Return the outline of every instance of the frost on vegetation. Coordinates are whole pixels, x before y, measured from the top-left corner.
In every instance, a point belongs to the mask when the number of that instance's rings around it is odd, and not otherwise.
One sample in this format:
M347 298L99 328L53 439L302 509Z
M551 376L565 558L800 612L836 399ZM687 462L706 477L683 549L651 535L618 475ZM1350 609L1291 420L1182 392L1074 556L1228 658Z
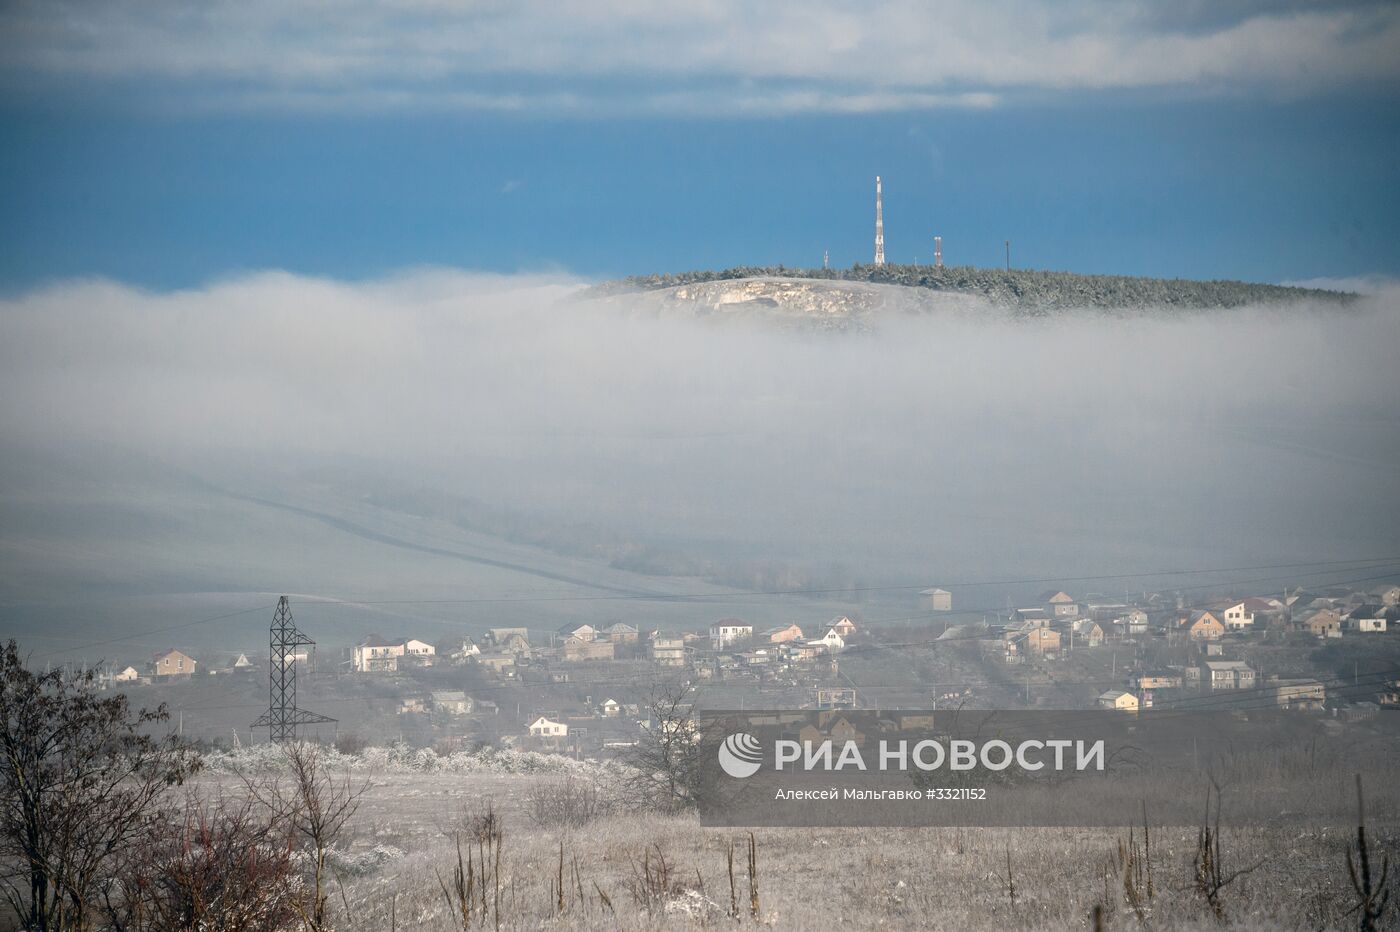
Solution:
M621 765L587 760L580 761L560 755L510 749L500 750L489 748L440 755L430 748L412 748L403 742L386 747L369 747L357 753L347 754L330 747L321 748L324 765L331 770L358 773L415 774L428 773L502 775L536 774L550 776L596 777L621 772ZM285 755L277 745L266 744L241 749L207 752L203 758L205 767L215 773L279 773L286 769Z
M696 889L688 889L666 902L664 909L666 915L683 917L694 920L705 921L723 916L725 912L720 905L707 897Z
M403 850L392 845L378 844L368 850L351 852L333 848L329 855L330 867L340 875L351 876L363 875L376 871L390 863L401 859L406 855Z
M1159 312L1283 304L1307 301L1320 306L1338 307L1351 303L1359 297L1352 293L1234 281L1199 281L1111 275L1089 275L1058 271L893 264L879 266L858 264L849 269L799 269L747 266L725 269L635 276L594 286L580 293L580 297L600 297L704 283L768 277L886 284L981 295L993 303L1032 316L1073 309L1141 309Z

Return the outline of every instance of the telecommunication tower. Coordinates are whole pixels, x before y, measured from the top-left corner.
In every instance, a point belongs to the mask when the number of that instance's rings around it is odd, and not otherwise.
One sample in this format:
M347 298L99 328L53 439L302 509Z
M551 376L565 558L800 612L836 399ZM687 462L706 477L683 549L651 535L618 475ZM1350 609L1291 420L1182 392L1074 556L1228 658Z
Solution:
M882 205L882 197L881 178L877 175L876 183L875 230L875 240L874 265L881 266L885 265L884 235Z
M934 239L934 264L935 268L940 268L943 266L941 249L941 236L935 234Z
M250 726L269 728L271 742L279 743L295 740L297 725L327 723L337 721L332 718L298 708L296 704L296 660L299 648L314 645L314 641L296 628L286 596L281 596L270 629L269 674L269 709Z
M823 261L823 268L824 270L829 268L829 250L824 250Z

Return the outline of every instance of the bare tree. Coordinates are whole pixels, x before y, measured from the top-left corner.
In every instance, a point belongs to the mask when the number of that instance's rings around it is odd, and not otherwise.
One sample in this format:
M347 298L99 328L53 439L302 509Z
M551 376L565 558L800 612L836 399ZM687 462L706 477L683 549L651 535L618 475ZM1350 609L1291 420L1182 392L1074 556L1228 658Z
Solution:
M28 930L87 929L97 913L98 890L121 851L143 840L160 817L157 804L169 788L181 782L198 767L199 759L172 734L158 740L147 732L169 718L165 706L133 713L124 695L99 696L92 672L74 677L58 669L39 674L28 670L13 639L0 652L0 830L0 891Z
M157 932L216 929L226 932L281 932L300 920L295 908L300 887L286 826L270 818L252 798L203 800L191 794L186 800L184 818L155 825L151 836L121 853L113 881L103 886L103 917L113 932Z
M251 793L270 808L274 819L283 822L309 859L310 866L307 889L301 901L295 904L304 928L316 932L332 929L328 916L328 856L356 812L368 783L354 783L348 778L337 780L326 767L324 750L318 745L303 742L284 745L283 749L289 772L287 780L248 781Z
M649 716L638 742L627 758L635 774L626 781L626 790L636 803L668 811L690 808L695 805L700 772L698 735L692 715L694 695L691 689L684 684L671 683L654 686L648 705Z

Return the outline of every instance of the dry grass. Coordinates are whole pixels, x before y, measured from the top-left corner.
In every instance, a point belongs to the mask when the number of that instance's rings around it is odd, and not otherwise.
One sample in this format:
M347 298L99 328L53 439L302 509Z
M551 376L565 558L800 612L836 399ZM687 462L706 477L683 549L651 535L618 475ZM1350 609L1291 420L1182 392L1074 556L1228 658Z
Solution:
M1353 835L1321 830L1223 829L1211 839L1228 863L1264 863L1216 891L1221 912L1200 894L1196 881L1200 826L1150 827L1150 833L1105 829L765 829L755 833L751 861L748 832L700 827L693 817L638 813L605 815L578 827L535 827L525 812L533 778L517 778L506 784L486 782L474 789L494 792L494 808L503 826L499 858L488 857L493 909L473 911L474 929L488 915L486 928L513 929L686 929L733 923L787 929L1089 929L1097 906L1105 929L1356 929L1355 900L1345 862ZM450 891L458 864L457 846L411 805L400 819L391 818L397 791L413 802L449 796L426 788L421 778L385 776L369 795L360 846L391 840L408 853L368 873L343 879L349 918L340 917L339 929L381 932L396 923L398 929L449 930L463 928L460 906L455 911L435 877L444 877ZM1377 858L1398 848L1394 827L1372 827L1371 840ZM451 797L471 797L474 778L450 777ZM472 885L480 903L480 877Z

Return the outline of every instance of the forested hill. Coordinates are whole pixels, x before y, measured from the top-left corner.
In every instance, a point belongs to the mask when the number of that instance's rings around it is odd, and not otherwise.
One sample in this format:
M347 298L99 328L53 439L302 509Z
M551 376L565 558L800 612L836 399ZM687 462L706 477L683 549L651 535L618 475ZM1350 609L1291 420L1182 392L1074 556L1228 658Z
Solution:
M906 286L982 295L997 305L1032 314L1079 308L1126 309L1172 308L1187 309L1231 308L1247 305L1293 303L1306 301L1345 305L1359 297L1350 293L1234 281L1206 281L1084 274L1050 271L989 269L966 266L936 268L924 265L856 265L848 269L791 269L783 267L750 267L635 276L602 284L588 290L592 297L661 289L696 283L762 277L778 277L849 281Z

